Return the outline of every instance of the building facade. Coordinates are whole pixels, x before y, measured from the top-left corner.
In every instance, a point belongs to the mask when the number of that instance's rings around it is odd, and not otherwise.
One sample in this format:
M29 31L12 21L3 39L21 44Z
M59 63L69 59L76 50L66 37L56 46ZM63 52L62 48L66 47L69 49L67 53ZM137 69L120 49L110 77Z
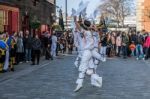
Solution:
M9 31L7 32L12 33L14 31L16 32L20 30L26 31L24 30L32 30L32 25L31 27L33 21L35 22L39 22L40 24L39 30L40 32L47 31L51 25L52 25L55 20L54 20L52 15L55 15L55 0L1 0L0 3L0 31Z
M137 4L136 14L137 18L136 17L137 21L137 31L141 31L144 30L148 32L150 32L150 0L137 0L136 3L137 1L136 5Z

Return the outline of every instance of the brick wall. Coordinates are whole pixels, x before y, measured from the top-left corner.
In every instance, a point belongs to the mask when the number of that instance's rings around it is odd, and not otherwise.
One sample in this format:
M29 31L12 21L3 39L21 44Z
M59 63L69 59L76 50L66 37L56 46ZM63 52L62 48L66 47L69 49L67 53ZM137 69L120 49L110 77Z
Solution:
M143 21L144 20L142 24L145 30L149 32L150 32L150 0L145 0L143 4L144 7L143 12L144 13L142 17Z
M146 30L148 32L150 32L150 0L137 0L137 14L136 12L137 18L137 31Z

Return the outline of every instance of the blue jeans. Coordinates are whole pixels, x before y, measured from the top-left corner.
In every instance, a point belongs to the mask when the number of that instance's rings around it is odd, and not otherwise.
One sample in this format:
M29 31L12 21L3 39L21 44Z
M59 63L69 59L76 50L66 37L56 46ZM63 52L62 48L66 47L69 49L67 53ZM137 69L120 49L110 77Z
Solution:
M132 50L131 52L131 56L135 56L135 50Z
M25 49L25 60L27 61L31 61L31 49Z
M141 58L140 57L144 58L143 50L143 46L141 44L137 44L136 47L136 54L137 58Z
M123 57L127 57L127 46L124 46L122 47Z

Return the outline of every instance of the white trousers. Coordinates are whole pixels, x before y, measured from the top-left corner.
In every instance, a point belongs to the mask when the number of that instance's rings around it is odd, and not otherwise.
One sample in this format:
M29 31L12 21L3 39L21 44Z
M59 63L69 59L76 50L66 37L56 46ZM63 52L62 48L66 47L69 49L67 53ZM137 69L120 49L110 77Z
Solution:
M83 84L83 81L85 77L86 72L89 71L89 73L91 76L91 84L95 84L96 82L96 80L100 79L98 75L96 74L95 74L94 70L95 72L95 65L93 60L92 51L88 50L84 51L83 52L80 65L79 68L79 73L78 80L77 78L76 84L81 85ZM94 51L93 52L94 54Z
M79 68L77 67L79 67L82 55L82 51L78 51L78 54L76 59L74 63L75 67Z
M3 69L6 70L8 70L9 66L9 50L7 50L6 53L5 61Z
M102 56L98 53L98 48L94 48L92 51L92 55L94 59L94 65L95 73L97 68L97 67L100 60L103 60Z
M54 57L56 57L56 52L57 44L52 44L51 49L51 55Z
M100 50L100 54L104 57L102 58L106 58L106 46L102 46Z
M92 53L92 57L93 57L98 60L101 61L103 61L103 56L99 53L98 52L98 48L94 48L91 52Z
M90 50L85 50L85 52L84 50L81 58L81 62L79 68L79 75L77 80L76 83L82 85L83 83L83 79L84 81L85 74L88 68L89 62L92 57L92 54Z

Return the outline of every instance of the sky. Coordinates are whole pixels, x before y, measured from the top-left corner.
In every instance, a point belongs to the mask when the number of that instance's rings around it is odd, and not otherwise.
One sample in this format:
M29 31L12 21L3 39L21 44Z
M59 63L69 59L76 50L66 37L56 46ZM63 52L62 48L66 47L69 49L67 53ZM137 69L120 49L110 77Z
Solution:
M100 3L100 0L67 0L68 2L68 14L70 17L72 8L77 9L78 9L78 6L81 1L83 1L85 3L87 1L89 1L90 2L87 8L87 13L88 17L91 13L93 13L96 8L97 8ZM65 13L65 0L56 0L56 4L57 6L62 7L63 13Z

